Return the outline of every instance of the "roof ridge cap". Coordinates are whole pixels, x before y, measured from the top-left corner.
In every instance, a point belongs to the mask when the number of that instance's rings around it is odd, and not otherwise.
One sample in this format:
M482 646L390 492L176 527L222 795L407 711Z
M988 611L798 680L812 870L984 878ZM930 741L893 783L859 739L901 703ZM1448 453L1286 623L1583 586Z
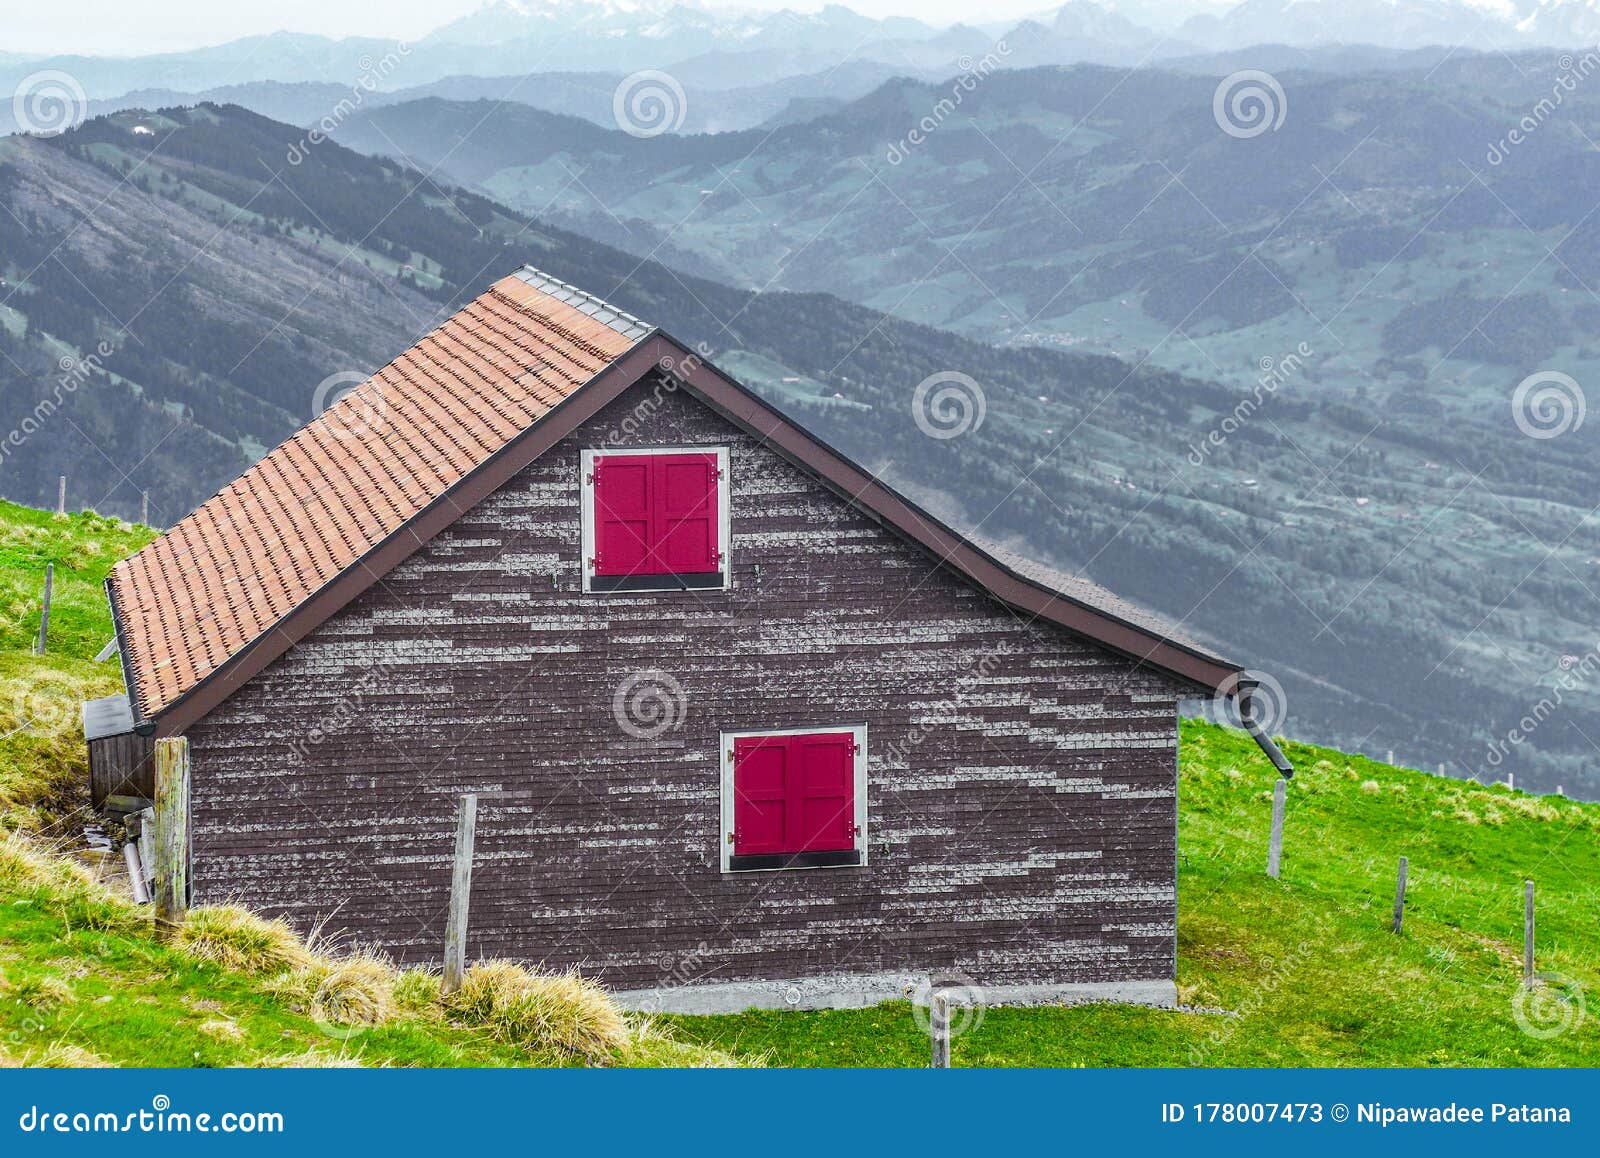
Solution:
M657 328L597 296L572 285L526 262L512 276L554 299L564 303L626 337L640 339Z

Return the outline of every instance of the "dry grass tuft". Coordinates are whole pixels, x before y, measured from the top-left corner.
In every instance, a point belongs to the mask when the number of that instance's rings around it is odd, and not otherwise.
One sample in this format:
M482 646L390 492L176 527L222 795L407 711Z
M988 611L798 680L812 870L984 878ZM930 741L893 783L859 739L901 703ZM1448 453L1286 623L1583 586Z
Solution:
M315 983L310 995L309 1014L315 1020L342 1026L374 1027L384 1024L393 1018L396 1009L393 993L395 974L388 962L372 955L357 955L327 963L309 972Z
M57 1041L37 1053L25 1055L21 1060L23 1065L32 1068L109 1068L110 1064L91 1051L63 1041Z
M199 1025L198 1032L215 1040L232 1043L242 1042L246 1036L243 1030L236 1022L225 1019L212 1019Z
M266 920L238 906L211 906L191 910L176 937L178 947L195 959L216 964L231 971L258 974L308 968L315 959L289 925L281 920Z
M630 1041L622 1052L620 1064L632 1068L750 1068L764 1065L764 1060L740 1058L714 1047L679 1040L664 1026L650 1018L644 1018L632 1024Z
M92 874L81 864L65 856L55 855L32 839L13 833L0 834L0 892L13 895L43 891L83 894L99 893L104 891Z
M603 988L573 972L557 974L531 971L507 961L490 961L475 966L466 974L461 988L443 1000L447 1010L467 1021L484 1026L499 1040L540 1048L560 1049L593 1060L605 1060L628 1048L631 1033L621 1012Z
M289 1054L266 1058L253 1064L260 1068L364 1068L362 1063L358 1058L342 1053L335 1055L330 1055L315 1049L311 1049L299 1054Z

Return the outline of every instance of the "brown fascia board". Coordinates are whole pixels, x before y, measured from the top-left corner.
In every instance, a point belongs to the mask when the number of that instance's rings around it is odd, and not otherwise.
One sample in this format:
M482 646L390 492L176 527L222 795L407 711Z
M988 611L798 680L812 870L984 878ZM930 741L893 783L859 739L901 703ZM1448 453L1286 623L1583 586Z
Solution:
M708 406L831 486L837 493L1003 603L1092 640L1132 660L1164 671L1210 694L1238 675L1241 668L1171 641L1031 581L997 561L862 468L787 420L752 392L662 331L654 330L378 545L158 714L153 721L156 736L180 735L272 662L544 453L658 367ZM138 690L129 684L131 699L138 714Z

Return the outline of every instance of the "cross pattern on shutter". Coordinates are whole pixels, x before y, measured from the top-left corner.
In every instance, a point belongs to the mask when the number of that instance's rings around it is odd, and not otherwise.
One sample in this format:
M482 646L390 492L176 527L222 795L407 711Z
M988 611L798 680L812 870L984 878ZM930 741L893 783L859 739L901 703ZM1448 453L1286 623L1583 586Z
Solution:
M855 737L850 731L784 736L736 737L734 744L734 854L738 856L847 850L855 848Z
M650 455L609 455L594 459L593 499L596 553L594 573L601 576L705 574L721 571L722 560L719 548L718 455L714 451Z

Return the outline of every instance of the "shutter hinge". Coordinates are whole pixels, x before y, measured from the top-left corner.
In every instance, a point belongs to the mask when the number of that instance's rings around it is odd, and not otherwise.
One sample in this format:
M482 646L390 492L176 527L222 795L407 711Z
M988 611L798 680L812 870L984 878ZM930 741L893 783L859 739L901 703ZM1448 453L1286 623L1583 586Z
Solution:
M723 565L725 556L723 552L719 550L716 552L715 561L719 569Z
M731 845L736 843L735 833L731 832L727 834L727 843Z
M725 476L725 472L721 467L717 467L715 478L721 481Z
M858 756L862 753L862 748L859 742L852 740L851 753L854 756Z
M598 563L598 556L591 556L588 560L588 565L591 571L597 571Z
M861 836L862 830L860 824L853 824L851 827L851 835L858 838Z
M736 759L736 754L734 749L729 749L727 752L727 758L729 762L734 762Z
M586 483L591 486L595 485L597 478L597 471L591 471L586 477Z

